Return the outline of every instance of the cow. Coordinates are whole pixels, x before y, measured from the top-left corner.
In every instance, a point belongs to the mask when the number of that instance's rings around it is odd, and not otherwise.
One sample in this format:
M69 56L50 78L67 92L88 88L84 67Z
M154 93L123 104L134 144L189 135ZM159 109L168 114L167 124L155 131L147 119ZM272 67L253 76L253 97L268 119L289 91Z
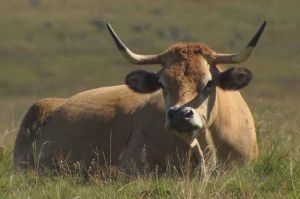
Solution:
M252 74L248 69L240 67L234 67L224 70L220 64L226 64L241 63L249 58L266 25L265 21L244 50L235 54L223 54L215 52L206 45L201 43L176 43L160 54L150 55L137 54L130 50L119 38L109 23L107 25L109 32L118 48L124 57L132 63L140 65L161 64L160 70L155 73L139 70L131 72L125 77L125 85L105 87L84 91L65 99L57 98L42 99L31 106L23 119L15 142L13 163L16 170L22 170L26 168L55 169L60 157L66 158L72 164L79 163L88 167L93 162L102 165L114 165L121 168L127 168L133 165L138 171L146 166L151 170L159 168L162 172L170 167L179 169L188 150L199 142L202 150L217 154L218 159L230 162L247 162L257 159L258 151L255 126L253 117L239 90L247 85L252 80Z

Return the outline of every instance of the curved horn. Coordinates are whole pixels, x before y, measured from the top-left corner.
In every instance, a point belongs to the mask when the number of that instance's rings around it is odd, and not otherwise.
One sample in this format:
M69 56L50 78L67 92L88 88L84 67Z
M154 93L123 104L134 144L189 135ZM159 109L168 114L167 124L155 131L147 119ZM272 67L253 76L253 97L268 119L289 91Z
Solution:
M217 64L222 63L240 63L247 60L250 56L258 41L261 35L265 28L267 22L265 20L255 35L252 39L248 44L245 49L240 52L241 53L233 54L216 54L215 61L213 61Z
M133 52L128 48L126 46L119 38L109 23L107 23L107 27L109 31L109 32L113 39L116 45L124 57L132 63L135 64L143 65L146 64L160 64L160 55L140 55Z

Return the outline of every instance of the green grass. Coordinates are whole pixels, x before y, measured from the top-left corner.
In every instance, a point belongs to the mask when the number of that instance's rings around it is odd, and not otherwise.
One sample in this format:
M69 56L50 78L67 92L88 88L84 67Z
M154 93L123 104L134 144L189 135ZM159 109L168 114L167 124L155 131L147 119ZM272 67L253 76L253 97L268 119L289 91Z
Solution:
M179 1L150 1L126 0L122 1L74 0L11 0L1 1L0 12L0 134L0 198L155 198L300 198L300 154L299 150L300 108L299 98L300 26L299 2L295 0L284 1L266 0L241 1L237 0L219 1ZM88 182L79 176L57 176L53 175L39 176L34 172L18 175L12 171L12 147L20 121L28 108L35 100L45 97L67 97L80 91L102 86L120 84L128 72L138 68L126 62L117 50L106 30L105 23L109 21L126 44L136 52L145 53L158 53L177 41L200 41L206 43L218 52L234 52L243 48L265 18L269 22L267 28L251 58L241 65L253 70L254 80L243 92L254 114L258 133L260 156L258 161L242 167L236 167L228 171L220 170L205 183L195 176L188 180L182 177L168 175L158 178L154 175L112 179L108 177L102 178L91 178ZM150 70L157 70L158 66L144 66Z
M260 157L258 161L244 166L238 166L228 171L219 169L206 181L201 180L197 175L193 176L189 179L175 175L166 175L162 177L158 177L155 175L141 175L133 177L110 177L109 172L103 177L97 175L91 176L88 181L83 176L65 174L61 176L51 175L39 176L34 172L30 172L22 175L14 173L12 169L12 156L10 150L2 150L0 154L0 171L2 174L0 177L0 193L1 198L92 198L200 198L300 198L300 157L299 148L297 145L298 137L297 139L299 120L297 115L293 109L275 113L283 107L263 104L262 107L257 107L261 113L256 117L257 123L260 153ZM288 116L292 120L285 120Z

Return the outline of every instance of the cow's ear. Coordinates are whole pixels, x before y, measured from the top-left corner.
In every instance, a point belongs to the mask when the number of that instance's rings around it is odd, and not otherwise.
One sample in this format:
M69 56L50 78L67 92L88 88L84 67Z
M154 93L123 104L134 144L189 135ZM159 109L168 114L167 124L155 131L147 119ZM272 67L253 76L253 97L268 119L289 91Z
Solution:
M125 81L126 85L131 89L139 93L151 93L156 91L161 88L160 84L158 80L159 79L157 74L155 73L148 72L143 70L138 70L130 73L126 76Z
M221 73L220 72L218 79L218 86L225 90L237 90L242 88L248 85L252 79L252 75L251 71L245 68L240 67L238 68L233 67Z

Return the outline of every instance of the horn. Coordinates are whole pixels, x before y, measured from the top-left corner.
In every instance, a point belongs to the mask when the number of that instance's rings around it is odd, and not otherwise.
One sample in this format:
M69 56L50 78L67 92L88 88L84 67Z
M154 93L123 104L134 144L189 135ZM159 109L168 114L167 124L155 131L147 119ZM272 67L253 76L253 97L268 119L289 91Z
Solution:
M110 35L111 35L116 45L124 57L130 62L134 64L142 65L151 64L160 64L160 55L143 55L137 54L133 52L128 48L126 46L119 38L109 23L107 23L107 27L109 31Z
M245 49L238 53L234 54L216 54L214 62L215 64L224 63L222 64L229 63L240 63L247 60L250 56L258 41L261 35L265 28L267 22L265 21L264 21L259 29L251 40L248 44Z

